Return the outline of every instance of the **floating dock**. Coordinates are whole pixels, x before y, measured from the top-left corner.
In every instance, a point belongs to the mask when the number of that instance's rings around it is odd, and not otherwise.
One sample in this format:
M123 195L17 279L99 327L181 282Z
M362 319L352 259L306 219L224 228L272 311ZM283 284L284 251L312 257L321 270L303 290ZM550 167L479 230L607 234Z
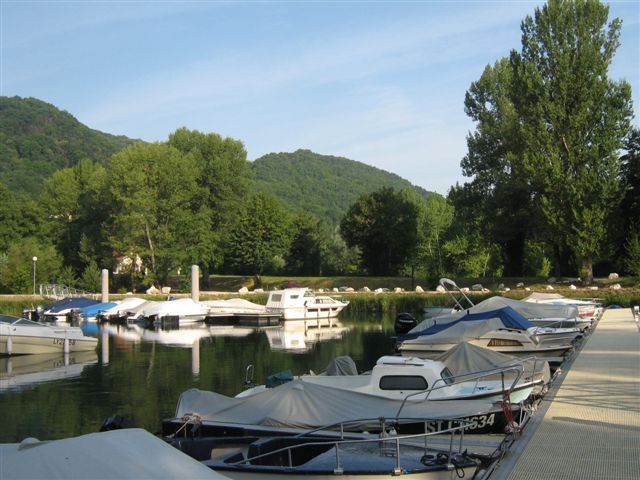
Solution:
M631 309L607 309L592 333L567 369L545 397L540 411L531 419L522 436L512 446L508 454L490 476L490 480L571 480L640 479L640 328L639 319Z
M219 325L232 326L236 325L253 327L270 326L278 326L282 318L282 314L260 313L246 313L244 314L236 313L234 314L229 314L209 316L205 317L205 323L212 325Z

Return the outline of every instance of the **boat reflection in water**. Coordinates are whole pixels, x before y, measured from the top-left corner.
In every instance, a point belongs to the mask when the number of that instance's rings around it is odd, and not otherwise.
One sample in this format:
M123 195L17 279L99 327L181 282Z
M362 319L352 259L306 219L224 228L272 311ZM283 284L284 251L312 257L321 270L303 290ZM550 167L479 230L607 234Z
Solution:
M85 351L83 352L74 352L67 354L48 354L26 355L4 358L0 359L0 391L9 391L27 388L40 383L63 379L67 379L80 376L87 365L96 364L99 356L93 351Z
M315 343L323 341L340 339L350 329L331 317L330 319L308 320L288 320L284 322L278 327L265 329L265 333L268 339L271 350L283 350L295 352L304 352L309 350Z

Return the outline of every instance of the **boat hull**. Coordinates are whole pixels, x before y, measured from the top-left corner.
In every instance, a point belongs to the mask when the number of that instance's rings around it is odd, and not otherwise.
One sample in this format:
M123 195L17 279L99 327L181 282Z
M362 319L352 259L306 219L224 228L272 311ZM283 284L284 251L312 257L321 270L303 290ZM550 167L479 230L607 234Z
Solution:
M10 335L0 334L0 355L42 354L53 353L63 353L65 349L65 339L64 336L54 337L42 337L22 335ZM98 340L92 337L86 337L84 338L70 338L66 339L68 343L68 352L78 352L95 350Z
M343 480L378 480L381 478L398 476L392 472L394 471L374 473L343 473L338 475L332 472L320 473L311 473L303 471L294 471L286 469L278 473L273 473L264 471L247 469L247 471L237 470L215 469L216 472L230 479L245 480L254 480L258 474L261 480L279 480L293 477L312 478L315 480L336 480L336 478ZM418 472L402 472L402 478L407 478L425 480L451 480L453 472L444 470L438 471ZM458 468L460 478L471 478L478 467Z

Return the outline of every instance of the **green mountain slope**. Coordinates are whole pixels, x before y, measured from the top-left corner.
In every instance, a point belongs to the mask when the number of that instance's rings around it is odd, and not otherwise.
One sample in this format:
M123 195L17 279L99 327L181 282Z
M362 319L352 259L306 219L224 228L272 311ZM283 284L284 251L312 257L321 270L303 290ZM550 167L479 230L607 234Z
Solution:
M339 157L316 154L308 150L298 150L292 153L271 153L257 159L252 163L256 181L256 190L278 197L287 208L309 212L319 218L335 225L357 198L363 194L375 191L383 187L392 187L396 189L413 188L422 195L430 195L427 191L396 175L360 162Z
M89 128L81 123L70 114L42 101L32 98L8 97L0 97L0 181L16 192L22 192L32 196L37 195L44 179L58 169L73 166L81 159L88 158L98 162L105 162L112 154L134 141L126 137L110 135Z

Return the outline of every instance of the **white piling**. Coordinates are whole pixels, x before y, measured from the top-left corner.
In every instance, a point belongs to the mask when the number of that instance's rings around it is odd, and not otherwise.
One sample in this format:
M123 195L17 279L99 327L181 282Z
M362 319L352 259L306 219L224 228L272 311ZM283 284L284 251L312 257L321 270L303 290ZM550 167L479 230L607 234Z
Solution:
M102 286L101 292L102 296L101 301L103 303L107 303L109 300L109 273L107 269L102 269L101 274L101 288Z
M11 335L7 335L6 346L6 353L7 355L11 355L12 353L12 340Z
M69 353L69 342L68 338L65 338L64 340L63 349L63 353L66 355L70 354Z
M199 302L199 269L198 265L192 265L191 270L191 297L194 302Z

